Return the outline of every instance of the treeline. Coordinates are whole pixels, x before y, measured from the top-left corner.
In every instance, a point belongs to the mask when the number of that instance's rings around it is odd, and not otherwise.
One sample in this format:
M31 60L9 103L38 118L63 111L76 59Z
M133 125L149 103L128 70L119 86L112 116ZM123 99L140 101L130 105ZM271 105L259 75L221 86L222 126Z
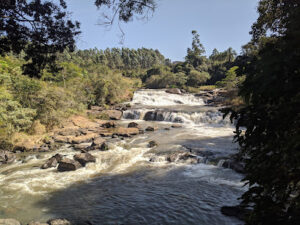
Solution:
M164 65L167 61L163 55L157 50L150 49L144 48L137 49L121 48L108 48L104 50L100 50L96 48L92 49L80 50L73 52L66 51L62 54L59 55L58 60L60 61L71 62L81 66L81 67L85 67L100 64L109 67L110 69L125 70L129 70L148 69L156 65Z

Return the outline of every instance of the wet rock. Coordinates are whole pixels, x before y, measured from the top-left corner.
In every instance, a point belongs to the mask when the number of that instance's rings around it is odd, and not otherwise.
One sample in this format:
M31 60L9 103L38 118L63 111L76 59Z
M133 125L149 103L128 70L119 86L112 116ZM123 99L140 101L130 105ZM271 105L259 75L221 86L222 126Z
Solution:
M62 159L63 158L62 155L58 154L57 154L53 156L46 161L46 163L41 166L41 169L46 169L54 167L58 166L57 165Z
M176 124L174 124L170 127L175 128L182 128L182 125Z
M38 150L40 152L47 152L51 151L49 147L50 146L45 144L41 146Z
M0 150L0 165L3 164L9 164L14 162L16 158L15 154L11 152L3 150Z
M80 163L77 161L71 159L65 158L63 159L59 162L58 169L59 172L72 171L76 170L81 167L82 167Z
M155 127L149 126L144 130L147 131L155 131L157 129L153 128Z
M245 220L249 215L251 212L251 210L240 206L225 206L221 207L221 213L227 216L234 217L235 217L241 220Z
M233 160L226 160L222 163L222 167L227 168L229 168L239 173L244 173L244 164L240 162Z
M14 219L0 219L0 225L20 225L22 224L18 221Z
M128 128L140 128L139 124L134 122L131 122L128 124Z
M74 144L73 147L75 150L82 151L88 151L92 149L92 142L88 143L86 143Z
M170 130L170 128L164 128L164 130Z
M108 119L115 120L119 120L121 119L123 114L122 111L118 110L103 110L102 113L103 114L108 116L110 118Z
M166 89L166 93L175 94L182 94L181 90L177 88L172 88L167 90Z
M101 127L106 128L114 128L116 126L114 122L113 121L110 121L106 122L102 124L101 123Z
M149 112L145 112L147 113L145 114L143 119L147 121L164 121L164 113L161 111L147 111Z
M139 134L139 129L137 128L128 128L120 127L116 129L114 133L115 134L119 136L126 137L130 137L131 135L135 135Z
M101 152L102 151L106 151L110 149L109 148L107 144L105 143L103 143L100 147Z
M71 222L66 219L52 219L46 222L50 225L72 225Z
M74 160L78 161L82 166L85 166L87 163L94 162L92 163L96 162L96 158L92 155L89 153L82 153L74 155Z
M148 147L152 148L153 147L157 146L158 145L157 142L153 141L151 141L148 143Z
M198 158L197 156L192 154L188 152L184 152L186 153L172 153L171 155L167 156L167 161L170 162L185 162L194 164L198 163Z

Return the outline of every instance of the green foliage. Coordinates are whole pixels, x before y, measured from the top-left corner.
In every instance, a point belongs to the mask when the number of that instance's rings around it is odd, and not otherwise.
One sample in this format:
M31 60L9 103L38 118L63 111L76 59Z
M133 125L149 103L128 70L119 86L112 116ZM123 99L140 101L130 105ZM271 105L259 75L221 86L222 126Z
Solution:
M261 0L258 7L259 17L253 28L253 41L239 61L240 65L239 74L246 74L246 78L240 90L240 95L245 99L247 104L243 107L236 111L231 110L231 118L237 119L236 130L236 139L241 147L241 152L246 156L246 176L244 180L249 184L249 189L242 197L243 205L252 207L253 211L247 220L247 224L283 224L290 225L299 223L300 219L300 150L299 134L300 120L299 114L300 96L299 92L300 78L300 43L299 39L300 27L300 13L299 2L295 0L273 0L269 1ZM271 33L272 38L266 38L267 30ZM242 132L245 127L246 131Z
M56 59L56 53L61 52L67 48L73 51L75 44L74 38L79 32L79 23L69 20L66 10L66 3L62 0L61 0L56 4L50 1L41 1L33 0L29 1L19 0L13 1L0 1L0 25L1 29L0 34L0 55L3 55L12 52L19 55L23 50L25 54L24 60L25 59L27 63L22 65L23 71L26 74L32 77L41 77L42 70L48 65L51 70L57 72L58 70L55 59Z
M209 73L205 72L200 72L196 70L191 70L188 76L187 85L189 86L196 87L200 85L205 83L210 77Z
M219 81L215 84L219 87L222 87L228 90L232 90L236 89L241 86L244 80L245 80L245 76L237 76L236 72L238 69L238 67L236 66L234 66L227 71L225 75L226 77L220 81Z
M31 125L36 114L36 110L28 108L23 108L19 102L13 100L13 96L3 87L0 86L0 137L5 138L9 137L9 136L15 132L24 131L25 131L32 126Z
M145 85L148 88L157 89L161 88L176 87L182 87L186 82L186 75L183 73L173 73L168 71L166 72L161 73L163 74L153 75L151 76L146 80Z

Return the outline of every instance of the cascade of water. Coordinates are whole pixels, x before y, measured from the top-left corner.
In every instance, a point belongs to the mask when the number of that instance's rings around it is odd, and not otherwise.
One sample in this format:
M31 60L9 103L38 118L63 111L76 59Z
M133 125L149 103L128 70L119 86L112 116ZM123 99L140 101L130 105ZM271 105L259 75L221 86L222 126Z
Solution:
M174 94L169 94L164 91L166 90L154 90L148 89L146 90L140 90L135 92L132 102L132 104L138 105L151 106L160 106L181 105L204 105L204 102L202 98L194 96L193 94L180 94L182 95Z

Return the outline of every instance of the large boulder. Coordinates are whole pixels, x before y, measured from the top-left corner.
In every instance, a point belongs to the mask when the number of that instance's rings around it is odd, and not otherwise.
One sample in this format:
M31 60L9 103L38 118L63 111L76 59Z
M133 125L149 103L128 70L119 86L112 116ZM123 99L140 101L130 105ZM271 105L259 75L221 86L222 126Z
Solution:
M46 169L54 167L56 167L58 163L62 160L63 156L59 154L57 154L53 156L46 161L41 167L41 169Z
M166 158L168 162L184 162L194 164L198 163L198 158L197 156L192 154L188 152L180 153L182 152L175 152L177 153L173 153Z
M227 168L229 168L239 173L243 173L245 172L244 170L244 166L245 168L244 164L235 160L232 160L228 159L230 160L226 160L222 163L222 167Z
M122 118L123 112L119 110L103 110L102 113L103 115L107 115L109 119L114 120L120 120Z
M128 128L120 127L116 129L114 133L115 134L119 136L128 137L132 136L130 135L135 135L139 134L139 129L137 128Z
M78 127L74 126L75 127L68 127L63 129L59 131L58 130L58 135L63 136L76 136L80 135L80 132Z
M11 152L3 150L0 150L0 165L3 164L9 164L14 162L16 158L15 154Z
M155 127L149 126L144 130L149 131L155 131L156 130Z
M113 128L117 125L114 124L116 123L112 121L108 121L106 122L101 124L101 127L106 128Z
M181 90L177 88L170 88L172 89L168 89L167 88L166 93L177 94L182 94Z
M88 134L80 136L74 137L72 139L72 143L75 144L86 143L91 142L94 138L98 136L98 134L96 133L88 133Z
M20 225L22 224L18 221L14 219L0 219L0 225Z
M71 159L66 158L62 159L59 163L58 168L57 168L59 172L72 171L77 170L77 169L82 167L82 165L77 161Z
M50 219L52 220L48 220L47 223L50 225L72 225L71 222L66 219Z
M140 128L139 124L135 122L131 122L128 124L128 128Z
M74 160L78 161L82 166L85 166L87 163L94 162L92 163L96 162L96 158L92 155L89 153L82 153L74 155Z

